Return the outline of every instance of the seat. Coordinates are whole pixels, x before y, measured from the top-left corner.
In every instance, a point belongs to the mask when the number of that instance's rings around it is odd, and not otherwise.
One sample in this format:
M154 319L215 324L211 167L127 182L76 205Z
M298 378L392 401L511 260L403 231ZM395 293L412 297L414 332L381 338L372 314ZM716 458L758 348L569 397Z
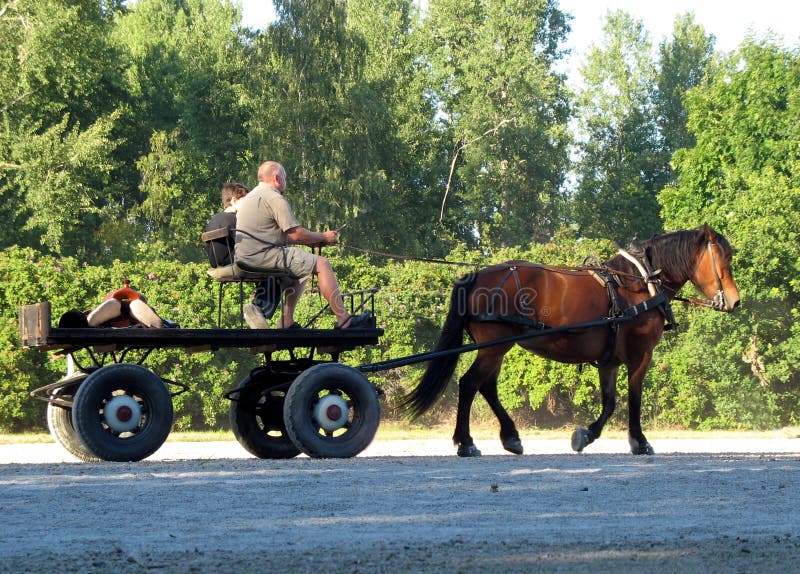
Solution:
M264 283L278 295L277 306L281 304L283 288L292 275L287 270L263 271L252 271L243 269L236 264L234 256L234 247L233 230L225 227L203 232L201 236L202 240L206 245L211 267L207 272L209 276L219 283L218 306L218 313L217 326L221 327L222 310L224 287L230 283L237 283L239 287L239 311L240 327L244 327L244 314L243 310L245 300L244 283Z

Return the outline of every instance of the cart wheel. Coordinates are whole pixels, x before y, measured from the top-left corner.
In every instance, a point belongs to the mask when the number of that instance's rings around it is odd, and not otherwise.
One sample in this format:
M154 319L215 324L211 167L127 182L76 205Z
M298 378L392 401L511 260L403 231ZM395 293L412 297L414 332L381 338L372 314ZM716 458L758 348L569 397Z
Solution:
M288 459L299 455L301 451L296 447L287 434L283 414L285 391L267 388L266 384L259 384L270 374L265 371L254 371L240 383L238 390L238 398L231 403L229 417L232 430L239 443L249 452L258 458L267 459Z
M89 376L80 386L73 400L72 421L76 432L87 449L102 460L117 461L138 461L149 456L161 447L170 432L173 421L173 406L169 391L161 378L142 366L123 363L104 366Z
M301 373L289 388L284 405L284 417L288 434L294 443L309 456L319 458L346 458L356 456L372 442L378 427L380 418L380 407L376 390L363 374L353 368L336 363L322 363L314 366Z
M71 416L72 410L71 408L48 403L47 408L47 422L50 433L54 440L73 456L85 462L97 462L102 460L89 451L83 444L74 429ZM75 385L67 387L61 387L51 392L51 398L72 397L78 387ZM82 373L80 377L76 377L69 382L79 383L90 375Z

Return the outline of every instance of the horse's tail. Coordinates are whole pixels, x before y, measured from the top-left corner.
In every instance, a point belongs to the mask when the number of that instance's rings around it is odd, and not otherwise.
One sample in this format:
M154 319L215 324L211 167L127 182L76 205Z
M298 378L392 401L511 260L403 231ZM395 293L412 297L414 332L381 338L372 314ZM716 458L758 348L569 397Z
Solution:
M416 418L430 409L445 391L455 370L460 354L454 353L443 357L432 359L429 363L419 385L401 400L400 407L410 412L412 419ZM462 345L467 312L468 297L478 277L474 272L464 276L457 281L452 292L449 311L439 339L435 348L436 351L454 349Z

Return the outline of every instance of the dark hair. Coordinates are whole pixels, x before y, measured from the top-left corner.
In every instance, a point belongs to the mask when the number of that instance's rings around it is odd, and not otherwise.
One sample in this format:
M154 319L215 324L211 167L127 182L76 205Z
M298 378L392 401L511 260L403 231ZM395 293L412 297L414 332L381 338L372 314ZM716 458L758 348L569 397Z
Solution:
M222 203L226 208L230 206L234 198L238 199L244 196L248 193L248 189L243 184L236 182L230 182L223 185L221 192Z

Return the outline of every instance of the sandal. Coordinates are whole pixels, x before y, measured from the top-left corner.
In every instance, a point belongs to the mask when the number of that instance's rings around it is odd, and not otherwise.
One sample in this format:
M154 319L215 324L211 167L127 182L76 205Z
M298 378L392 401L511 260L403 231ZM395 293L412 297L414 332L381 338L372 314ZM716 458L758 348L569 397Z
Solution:
M360 327L369 327L369 324L372 318L372 313L367 310L356 316L351 314L343 323L334 326L334 329L346 329Z

